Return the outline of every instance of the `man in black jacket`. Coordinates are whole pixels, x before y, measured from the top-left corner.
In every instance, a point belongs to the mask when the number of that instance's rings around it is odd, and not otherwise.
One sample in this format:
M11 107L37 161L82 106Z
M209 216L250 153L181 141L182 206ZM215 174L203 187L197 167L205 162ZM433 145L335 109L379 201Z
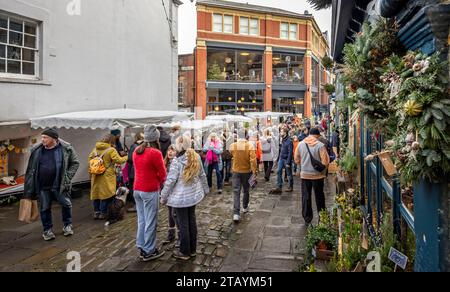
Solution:
M42 132L42 143L35 147L32 151L29 160L25 178L24 193L24 198L36 200L38 197L40 201L40 213L44 231L43 236L44 240L49 241L56 238L52 230L53 224L51 210L52 200L56 199L62 207L62 214L64 226L63 231L64 236L69 236L74 234L72 224L72 206L70 197L71 187L71 182L77 171L80 163L76 154L72 146L68 143L60 139L58 133L52 129Z
M167 151L170 145L172 144L170 135L166 132L164 130L162 127L159 127L157 128L160 133L160 137L159 142L161 147L161 151L164 159L166 157Z
M270 192L272 194L281 194L282 192L283 178L282 180L283 168L286 171L289 183L289 187L285 192L292 192L293 190L292 161L293 163L293 144L292 139L289 137L287 128L283 128L280 132L281 137L282 141L279 158L278 165L278 169L277 173L278 179L277 181L278 187Z

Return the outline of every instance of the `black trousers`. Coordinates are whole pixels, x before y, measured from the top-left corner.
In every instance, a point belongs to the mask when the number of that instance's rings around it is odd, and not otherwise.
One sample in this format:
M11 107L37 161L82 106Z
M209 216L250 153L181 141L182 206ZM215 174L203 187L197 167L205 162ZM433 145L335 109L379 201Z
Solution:
M185 208L175 208L176 219L178 223L179 232L180 236L180 252L184 255L188 256L192 254L196 253L197 245L197 228L195 210L195 206L191 207Z
M272 161L265 161L263 162L264 166L265 179L270 179L271 172L273 168L274 162Z
M306 179L302 179L302 214L304 219L307 224L311 223L313 219L312 200L312 189L314 189L316 205L318 214L321 210L326 210L324 190L324 179L318 179L314 180Z

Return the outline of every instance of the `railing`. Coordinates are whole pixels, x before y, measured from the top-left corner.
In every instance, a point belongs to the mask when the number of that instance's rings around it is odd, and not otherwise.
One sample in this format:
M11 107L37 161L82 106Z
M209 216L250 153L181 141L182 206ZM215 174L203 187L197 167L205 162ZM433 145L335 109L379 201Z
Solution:
M366 216L367 222L371 235L374 235L373 216L373 208L376 208L376 214L377 226L381 226L383 211L383 199L384 201L383 190L392 203L392 212L394 232L400 239L401 233L401 218L403 218L411 231L415 234L414 217L402 201L401 198L401 189L398 174L394 175L392 179L392 183L389 183L384 176L384 169L380 159L378 156L372 161L365 162L364 158L368 155L374 152L372 148L372 134L370 130L365 128L365 123L364 118L361 118L360 129L360 173L361 181L360 185L361 197L361 203ZM383 137L379 135L375 138L376 146L375 151L381 152L383 147ZM354 144L357 145L357 133L355 124L354 133ZM372 193L375 188L375 198ZM374 200L375 206L371 205ZM371 178L374 174L375 179Z
M303 77L295 76L274 76L273 79L273 83L276 84L304 84L304 80Z

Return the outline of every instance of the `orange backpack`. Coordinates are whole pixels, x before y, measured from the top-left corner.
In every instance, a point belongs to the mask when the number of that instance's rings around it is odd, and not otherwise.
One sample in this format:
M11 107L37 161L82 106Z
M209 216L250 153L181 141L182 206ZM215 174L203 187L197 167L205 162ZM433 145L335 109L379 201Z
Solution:
M106 153L113 148L108 148L99 156L96 149L94 153L95 157L90 160L89 163L89 173L95 175L101 175L105 173L107 168L105 167L103 158Z

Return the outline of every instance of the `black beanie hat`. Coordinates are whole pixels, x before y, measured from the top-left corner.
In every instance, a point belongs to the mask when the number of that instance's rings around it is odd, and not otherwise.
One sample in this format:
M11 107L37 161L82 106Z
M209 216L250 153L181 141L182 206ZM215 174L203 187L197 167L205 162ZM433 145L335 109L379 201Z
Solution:
M43 134L41 135L45 135L50 137L54 139L58 139L59 137L59 135L56 130L52 129L48 129L41 133Z
M320 135L320 132L318 128L312 128L310 132L310 135Z

